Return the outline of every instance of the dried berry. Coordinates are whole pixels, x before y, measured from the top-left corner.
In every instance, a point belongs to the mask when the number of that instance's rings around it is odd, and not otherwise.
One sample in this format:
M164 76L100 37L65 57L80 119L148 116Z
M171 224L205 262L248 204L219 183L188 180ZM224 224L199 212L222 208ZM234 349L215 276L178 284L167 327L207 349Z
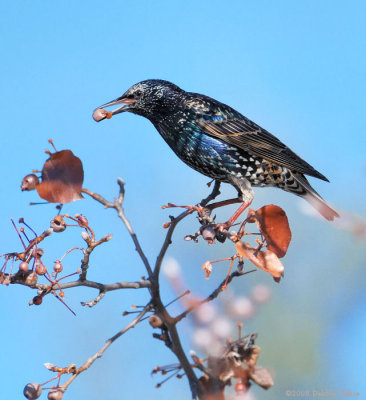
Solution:
M237 393L241 393L246 391L247 389L246 385L242 382L241 381L237 382L235 386L235 390Z
M98 108L94 110L93 115L93 119L98 122L102 120L107 117L107 111L101 108Z
M66 223L64 220L62 215L58 215L51 220L50 225L50 226L53 230L53 231L57 233L62 232L66 229Z
M209 244L213 244L215 240L216 234L216 232L214 228L210 226L203 228L201 235L202 234L203 239L207 241Z
M34 190L39 183L39 178L34 174L29 174L23 178L21 185L21 190L24 191L29 191Z
M61 390L57 389L52 389L48 394L48 400L62 400L63 398L63 392Z
M21 262L19 266L19 270L23 271L24 272L28 271L29 267L29 266L28 262L22 261L24 262Z
M43 298L40 296L35 296L32 301L33 301L34 306L35 305L39 305L42 304Z
M163 325L163 321L162 321L161 317L155 314L154 314L149 317L149 324L154 328L158 328L162 326Z
M54 267L54 271L57 273L58 273L62 272L63 268L63 267L60 261L58 259L55 263Z
M44 275L47 271L47 269L45 265L41 263L37 263L36 265L36 269L35 270L38 275Z
M40 384L38 383L28 383L24 388L23 393L26 398L30 400L34 400L39 398L41 396L42 392L42 388Z

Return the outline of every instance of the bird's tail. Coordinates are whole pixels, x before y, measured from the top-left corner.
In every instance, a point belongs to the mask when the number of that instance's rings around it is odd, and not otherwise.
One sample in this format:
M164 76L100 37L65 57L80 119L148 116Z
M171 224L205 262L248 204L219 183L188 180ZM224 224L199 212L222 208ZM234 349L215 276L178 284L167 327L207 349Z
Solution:
M334 218L339 218L340 216L331 206L327 204L317 192L312 188L310 184L304 176L299 174L292 174L295 179L306 192L300 195L307 201L325 218L330 221L334 221Z

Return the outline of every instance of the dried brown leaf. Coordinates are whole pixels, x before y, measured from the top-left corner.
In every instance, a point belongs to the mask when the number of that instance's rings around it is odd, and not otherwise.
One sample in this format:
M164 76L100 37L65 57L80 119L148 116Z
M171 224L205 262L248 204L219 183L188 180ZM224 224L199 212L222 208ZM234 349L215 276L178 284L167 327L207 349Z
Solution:
M252 380L258 385L265 389L267 389L274 385L273 379L271 375L268 370L262 367L258 367L256 366L250 375L250 379Z
M42 181L36 188L40 197L50 202L65 204L77 200L82 199L81 191L84 175L83 168L81 160L77 157L69 150L63 150L51 154L49 159L45 163L42 170Z
M291 240L291 232L286 214L280 207L273 205L267 205L255 211L254 215L251 214L252 218L254 217L256 223L266 240L268 249L277 255L277 257L282 258L286 253Z
M235 244L236 249L240 255L248 259L259 268L269 273L278 281L284 273L284 267L283 265L275 253L269 250L263 251L253 248L250 244L239 241Z

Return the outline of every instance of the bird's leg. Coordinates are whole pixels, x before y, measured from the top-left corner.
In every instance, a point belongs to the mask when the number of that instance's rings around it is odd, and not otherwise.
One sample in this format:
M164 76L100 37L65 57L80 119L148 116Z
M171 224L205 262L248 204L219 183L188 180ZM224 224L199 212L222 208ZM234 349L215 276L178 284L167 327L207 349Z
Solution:
M249 207L252 202L252 201L248 202L243 202L240 206L235 212L229 219L225 224L229 226L229 227L233 225L235 221L239 218L242 213Z
M205 207L211 210L228 205L235 204L241 202L242 202L242 200L238 198L234 198L226 200L225 200L210 204L207 206Z
M235 223L235 222L246 209L250 206L251 202L251 201L247 202L243 202L240 206L235 212L226 222L222 223L215 224L215 228L219 231L221 232L226 231L232 227ZM242 200L239 199L234 199L237 200L235 203ZM234 204L232 203L227 203L230 204Z
M233 184L239 191L240 198L227 200L227 203L221 205L232 204L239 202L243 202L240 206L236 211L229 219L228 221L222 224L219 224L218 229L222 231L223 230L228 230L235 222L245 210L249 207L252 202L254 197L254 193L251 187L250 183L247 179L243 178L232 177L231 179ZM220 203L225 203L224 201Z

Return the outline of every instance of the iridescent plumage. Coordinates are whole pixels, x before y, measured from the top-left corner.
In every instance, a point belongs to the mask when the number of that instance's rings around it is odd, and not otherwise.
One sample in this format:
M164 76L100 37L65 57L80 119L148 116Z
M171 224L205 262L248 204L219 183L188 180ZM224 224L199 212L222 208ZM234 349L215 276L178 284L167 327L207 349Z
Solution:
M143 116L150 120L163 138L180 159L197 171L213 179L231 184L237 188L243 201L250 202L253 198L252 186L273 186L303 197L313 205L326 219L331 220L339 216L319 195L311 186L304 175L309 175L327 181L326 177L317 171L273 135L232 108L216 100L204 95L184 91L172 83L161 80L146 80L133 86L119 98L101 107L106 107L118 104L123 105L110 114L115 114L126 111Z

